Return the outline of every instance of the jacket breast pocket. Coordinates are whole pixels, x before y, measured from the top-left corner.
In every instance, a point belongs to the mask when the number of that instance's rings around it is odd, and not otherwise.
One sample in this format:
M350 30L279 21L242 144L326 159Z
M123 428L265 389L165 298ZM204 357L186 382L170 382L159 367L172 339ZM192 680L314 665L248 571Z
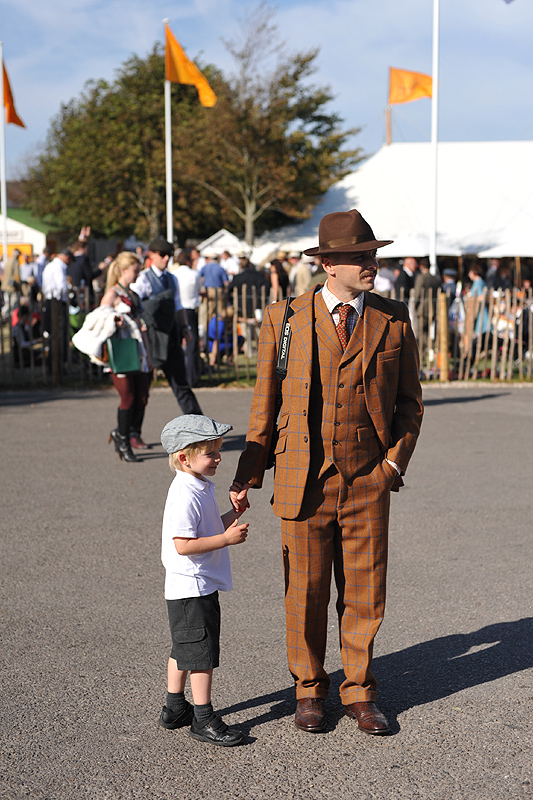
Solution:
M401 347L390 350L386 350L377 354L376 367L376 379L381 386L387 386L387 403L392 411L393 406L398 384L400 369L400 363Z
M395 359L399 359L401 351L401 347L390 350L386 350L381 352L377 354L377 361L380 362L387 361Z

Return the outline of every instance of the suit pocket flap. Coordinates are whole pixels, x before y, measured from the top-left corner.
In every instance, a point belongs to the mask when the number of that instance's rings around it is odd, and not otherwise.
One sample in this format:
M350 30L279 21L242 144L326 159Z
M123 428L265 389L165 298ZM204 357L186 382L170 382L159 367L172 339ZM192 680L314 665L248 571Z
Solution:
M181 644L198 642L206 638L206 631L205 627L199 627L197 628L181 629L173 631L173 637L175 641Z
M376 436L376 432L374 426L364 427L357 428L357 440L362 441Z
M399 358L401 351L401 347L391 350L387 350L377 353L377 360L387 360L392 359Z
M280 436L278 440L275 445L274 454L277 455L285 451L286 447L287 439L287 432L285 432L284 435Z
M277 425L277 430L278 432L282 430L287 427L290 415L289 413L282 414L279 418Z

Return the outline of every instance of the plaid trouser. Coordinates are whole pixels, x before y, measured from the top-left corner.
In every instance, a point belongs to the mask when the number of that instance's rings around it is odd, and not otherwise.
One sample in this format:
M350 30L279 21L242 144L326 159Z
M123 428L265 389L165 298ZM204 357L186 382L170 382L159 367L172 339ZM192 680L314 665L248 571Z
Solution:
M327 615L333 566L338 595L337 604L341 654L345 676L340 692L343 704L376 699L376 682L370 670L374 638L380 626L384 614L390 493L394 477L394 468L380 460L368 474L355 478L351 486L346 484L333 466L319 479L310 477L307 483L302 510L297 520L282 519L282 540L285 576L285 598L288 663L296 683L296 697L326 697L331 680L324 669L327 629Z

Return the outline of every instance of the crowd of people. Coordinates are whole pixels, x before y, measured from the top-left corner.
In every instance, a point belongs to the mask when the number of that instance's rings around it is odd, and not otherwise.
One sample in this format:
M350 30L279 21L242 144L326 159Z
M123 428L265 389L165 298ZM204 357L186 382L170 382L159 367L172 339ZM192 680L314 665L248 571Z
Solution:
M52 300L59 301L61 330L58 337L63 359L69 350L70 337L82 353L88 329L93 342L89 355L109 372L120 397L117 424L109 436L121 458L131 462L137 460L133 450L147 447L142 438L142 423L154 368L163 371L184 414L202 414L193 390L200 384L202 373L222 359L233 362L235 330L238 349L253 357L265 306L274 301L302 295L328 279L320 256L293 251L280 251L264 265L254 265L245 251L235 253L178 249L161 237L144 246L93 263L89 255L90 227L84 225L75 243L55 254L48 247L35 259L15 248L7 260L2 273L2 320L10 323L14 366L28 366L49 353L52 327ZM379 263L373 290L379 294L415 304L410 306L418 336L428 333L429 319L428 289L432 291L434 307L439 288L447 295L449 308L456 299L468 296L480 297L487 291L513 289L513 275L507 263L492 258L484 270L477 261L467 262L462 276L453 262L443 266L437 275L431 273L427 259L407 257L400 261ZM138 330L139 368L132 372L116 372L94 347L94 329L121 339L129 336L128 324L121 321L126 314ZM474 335L484 334L489 326L486 308L480 310L475 322ZM522 270L521 284L524 291L531 289L531 276L528 263ZM101 349L105 339L95 345ZM118 323L112 326L106 317Z

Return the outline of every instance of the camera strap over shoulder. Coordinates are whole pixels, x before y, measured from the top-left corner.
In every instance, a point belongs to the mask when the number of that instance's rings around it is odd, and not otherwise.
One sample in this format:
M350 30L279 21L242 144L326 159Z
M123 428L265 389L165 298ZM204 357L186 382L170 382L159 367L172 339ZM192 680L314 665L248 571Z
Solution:
M289 320L294 312L290 304L293 298L288 296L286 303L279 344L276 365L276 375L278 379L277 384L275 400L274 421L274 428L271 437L270 446L266 462L266 469L270 469L275 466L275 450L278 437L276 429L277 421L282 404L282 383L287 374L288 368L288 361L292 332Z
M280 382L284 380L287 374L288 366L288 361L292 332L289 320L294 312L290 304L294 298L288 296L286 303L280 339L278 349L276 368L276 374ZM280 390L279 384L277 389Z

